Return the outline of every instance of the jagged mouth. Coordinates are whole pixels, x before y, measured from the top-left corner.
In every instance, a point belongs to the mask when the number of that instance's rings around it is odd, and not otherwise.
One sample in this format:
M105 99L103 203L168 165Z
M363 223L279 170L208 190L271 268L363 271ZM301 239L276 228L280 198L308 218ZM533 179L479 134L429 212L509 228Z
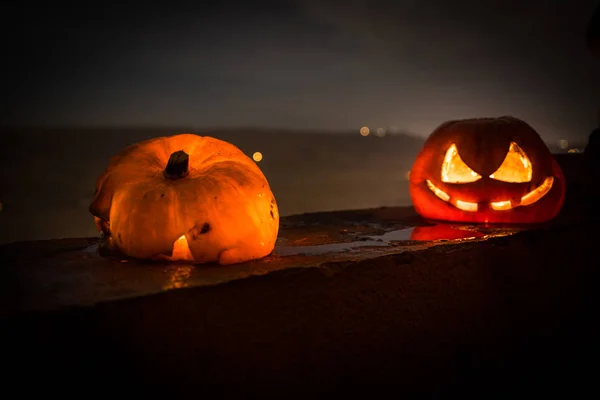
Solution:
M553 177L547 177L540 185L519 199L512 199L508 200L491 202L487 203L492 210L499 211L511 210L518 207L527 206L535 203L544 197L551 189L553 185L554 179ZM425 180L428 187L437 197L443 201L451 204L458 209L469 212L477 212L480 208L480 203L468 202L453 198L445 192L434 185L430 180Z

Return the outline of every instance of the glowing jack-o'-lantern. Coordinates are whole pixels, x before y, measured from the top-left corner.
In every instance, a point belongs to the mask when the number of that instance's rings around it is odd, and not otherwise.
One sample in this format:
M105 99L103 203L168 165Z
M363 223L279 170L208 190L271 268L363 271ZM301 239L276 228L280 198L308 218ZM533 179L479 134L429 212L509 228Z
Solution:
M279 216L277 204L265 177L257 165L234 145L214 138L188 134L151 139L128 147L113 158L97 182L95 197L90 207L98 229L105 234L111 244L127 256L143 259L185 260L199 263L212 262L231 264L264 257L272 252L278 234Z
M557 215L563 204L565 192L565 180L561 169L536 131L522 120L509 116L497 118L483 118L449 121L438 127L426 141L411 170L410 179L410 193L414 208L422 217L437 220L484 223L538 223L548 221Z

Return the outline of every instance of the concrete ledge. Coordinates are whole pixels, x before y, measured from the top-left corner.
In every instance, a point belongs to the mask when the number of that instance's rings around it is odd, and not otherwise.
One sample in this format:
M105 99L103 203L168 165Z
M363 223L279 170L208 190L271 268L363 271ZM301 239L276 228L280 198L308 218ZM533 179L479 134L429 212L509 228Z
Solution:
M375 259L326 263L321 268L291 269L214 286L177 289L146 296L54 311L26 312L3 319L3 358L11 367L6 382L16 382L26 376L52 381L67 378L82 384L107 385L127 383L168 384L183 392L259 393L265 396L305 394L311 390L351 393L361 388L371 393L391 389L396 393L431 393L480 390L489 394L522 392L549 393L561 388L573 391L594 388L598 352L596 320L599 281L592 232L581 225L527 232L482 242L433 247L426 250L381 256Z
M23 242L0 246L0 257L3 261L0 276L4 282L10 282L9 291L0 293L0 317L30 311L59 309L63 307L91 306L97 303L158 293L178 288L209 286L285 269L318 267L325 263L345 261L356 261L425 248L446 243L419 240L418 232L426 232L428 237L450 238L455 244L456 238L511 234L515 229L464 227L456 229L451 226L430 224L419 219L410 207L308 214L283 219L275 251L271 256L257 261L225 267L216 265L194 265L183 263L144 262L112 256L101 256L98 250L99 238L86 238Z
M47 395L55 386L63 396L71 390L81 396L80 386L122 390L121 385L167 386L170 394L223 396L239 394L294 398L314 394L402 394L505 395L529 393L538 397L563 391L567 394L599 392L596 383L600 350L596 320L600 297L596 224L588 218L594 205L584 180L572 170L566 210L552 225L521 232L479 229L478 233L497 237L441 242L387 241L381 246L371 244L355 251L282 256L230 268L149 265L99 257L86 250L95 243L91 238L14 244L0 247L0 276L7 285L0 295L1 345L5 387L30 385L43 388ZM279 249L347 243L424 224L408 209L385 209L305 215L284 219Z

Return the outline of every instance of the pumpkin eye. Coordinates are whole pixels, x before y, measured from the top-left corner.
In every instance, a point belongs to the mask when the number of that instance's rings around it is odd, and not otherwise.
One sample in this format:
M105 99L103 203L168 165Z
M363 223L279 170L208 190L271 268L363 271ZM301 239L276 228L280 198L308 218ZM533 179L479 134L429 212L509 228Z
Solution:
M529 159L525 153L515 142L511 142L508 153L499 168L494 173L490 175L490 178L501 181L512 183L517 183L530 182L532 178L532 165Z
M441 170L441 181L447 183L470 183L481 179L481 175L471 169L461 158L455 144L452 144L446 153L444 159Z

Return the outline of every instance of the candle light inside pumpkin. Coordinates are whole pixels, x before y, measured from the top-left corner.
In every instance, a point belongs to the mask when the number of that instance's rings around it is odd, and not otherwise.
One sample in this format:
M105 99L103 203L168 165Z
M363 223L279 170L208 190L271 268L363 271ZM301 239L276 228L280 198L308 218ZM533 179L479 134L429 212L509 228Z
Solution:
M174 261L193 261L194 259L189 247L189 244L184 234L174 242L173 246L173 250L171 258Z
M430 135L416 159L409 176L411 198L416 211L425 218L436 220L483 223L536 223L548 221L556 216L563 204L565 192L564 176L560 167L537 132L525 122L514 117L507 116L496 118L478 118L448 121L442 124Z

